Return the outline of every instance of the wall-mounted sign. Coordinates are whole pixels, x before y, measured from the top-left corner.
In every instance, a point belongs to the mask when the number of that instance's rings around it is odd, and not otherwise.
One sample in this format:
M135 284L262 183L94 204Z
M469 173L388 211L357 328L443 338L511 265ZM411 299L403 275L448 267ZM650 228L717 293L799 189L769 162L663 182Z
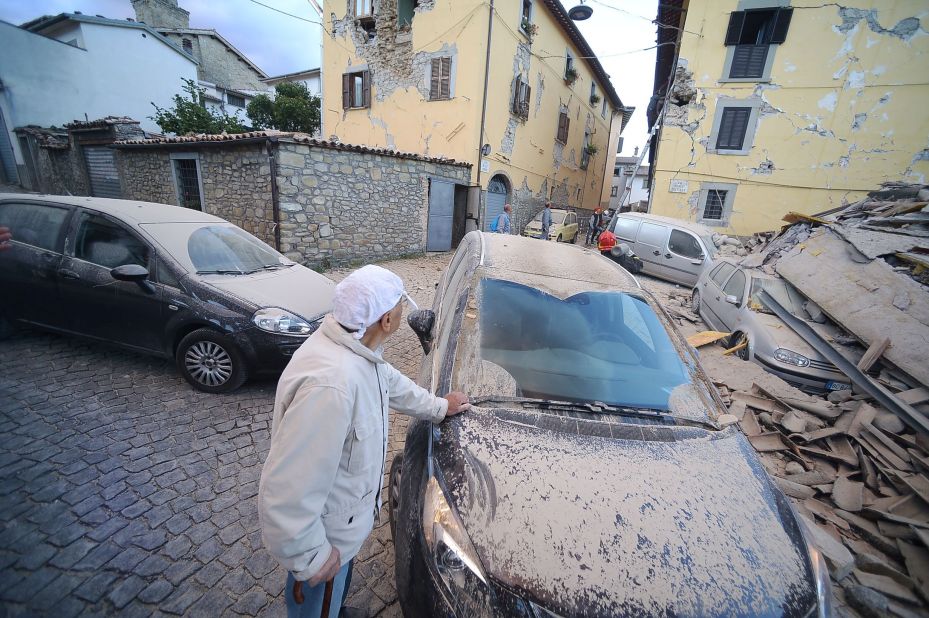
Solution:
M684 180L671 179L670 184L669 192L674 193L686 193L688 190L688 182Z
M480 168L482 173L485 173L490 171L490 164L488 160L482 159L480 164Z

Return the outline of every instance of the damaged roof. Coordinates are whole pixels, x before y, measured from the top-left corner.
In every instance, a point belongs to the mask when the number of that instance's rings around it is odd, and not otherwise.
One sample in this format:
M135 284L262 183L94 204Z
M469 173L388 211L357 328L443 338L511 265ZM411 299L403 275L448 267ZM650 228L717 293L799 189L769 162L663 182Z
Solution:
M286 141L335 150L373 154L470 168L473 164L442 157L432 157L380 148L370 147L314 138L308 134L270 130L230 134L201 134L182 136L169 136L140 140L121 140L113 143L112 147L124 149L168 148L174 146L218 146L224 144L232 145L268 141Z

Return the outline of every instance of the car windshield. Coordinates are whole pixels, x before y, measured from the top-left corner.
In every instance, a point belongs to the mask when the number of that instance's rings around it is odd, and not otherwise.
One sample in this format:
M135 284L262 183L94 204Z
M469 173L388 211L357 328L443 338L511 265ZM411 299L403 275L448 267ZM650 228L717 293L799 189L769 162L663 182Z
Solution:
M599 402L619 406L670 410L670 400L678 387L691 384L690 374L670 340L669 335L647 303L640 298L626 293L602 291L578 293L563 299L519 283L494 279L483 279L480 284L479 301L480 356L481 376L495 376L502 388L494 388L497 394L565 401Z
M142 225L166 250L188 270L201 274L245 274L267 269L282 268L293 264L266 244L234 225L221 223L210 224L196 223L157 223Z
M559 225L563 224L567 213L552 211L551 213L553 225ZM544 210L538 212L532 220L532 222L541 223Z
M792 314L803 319L807 319L807 315L803 308L804 300L797 290L781 279L754 277L752 279L749 308L755 311L770 314L774 313L759 300L758 296L762 290L766 291L782 306Z

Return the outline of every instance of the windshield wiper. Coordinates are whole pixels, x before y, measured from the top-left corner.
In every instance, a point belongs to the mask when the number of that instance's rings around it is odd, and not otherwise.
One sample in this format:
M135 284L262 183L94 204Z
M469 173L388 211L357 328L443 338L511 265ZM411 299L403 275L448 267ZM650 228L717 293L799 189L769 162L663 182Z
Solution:
M199 270L195 273L199 275L208 274L234 274L236 275L247 274L246 272L239 270L230 270L217 269L213 270Z
M515 403L528 407L556 410L580 410L600 414L610 414L655 420L663 422L670 418L683 424L702 427L713 430L719 430L718 425L709 421L703 421L677 415L665 410L611 405L600 402L575 402L518 397L511 397L490 395L472 399L471 404L477 406L487 402Z
M250 274L264 270L274 270L282 268L287 268L293 266L293 263L289 264L271 264L262 266L252 270L247 271L243 274Z

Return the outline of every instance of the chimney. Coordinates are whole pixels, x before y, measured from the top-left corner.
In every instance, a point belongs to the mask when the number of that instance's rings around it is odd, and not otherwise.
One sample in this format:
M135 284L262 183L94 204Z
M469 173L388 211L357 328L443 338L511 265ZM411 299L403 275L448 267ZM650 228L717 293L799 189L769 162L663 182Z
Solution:
M177 0L131 0L132 5L135 12L137 22L142 22L154 28L177 29L189 29L189 12L178 6Z

